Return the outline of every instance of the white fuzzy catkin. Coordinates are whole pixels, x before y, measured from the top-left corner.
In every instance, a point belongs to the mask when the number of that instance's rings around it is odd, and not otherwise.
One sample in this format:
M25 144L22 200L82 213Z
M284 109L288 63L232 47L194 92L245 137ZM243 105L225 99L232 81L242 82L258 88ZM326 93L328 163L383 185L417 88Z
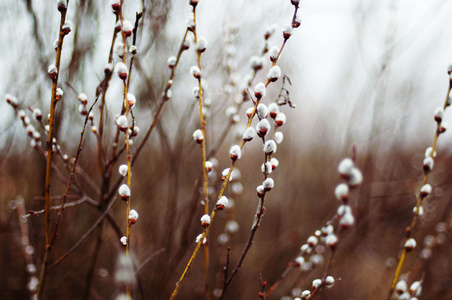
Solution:
M195 27L194 14L191 12L190 12L186 20L186 25L189 30L192 31L196 28Z
M326 237L325 242L329 247L333 247L336 246L338 239L336 235L334 234L330 234Z
M275 140L277 144L280 144L283 140L284 136L282 132L279 131L275 133Z
M42 119L42 113L40 109L34 109L33 112L33 117L38 120Z
M272 178L268 178L264 180L263 183L264 188L266 191L270 191L274 186L274 180Z
M240 159L241 157L241 150L239 145L233 145L230 149L230 155L231 159L236 160L236 159Z
M262 197L264 193L265 190L263 185L258 185L260 186L257 186L256 190L259 197Z
M271 154L275 152L276 152L277 148L275 141L271 140L267 140L269 141L266 141L263 147L263 151L267 154Z
M422 289L422 285L420 281L416 281L411 284L409 289L411 294L415 295L416 296L420 296Z
M325 284L328 286L326 287L330 287L334 284L335 280L333 276L327 276L325 279Z
M131 35L133 30L133 26L131 22L127 20L124 20L123 23L123 28L122 28L124 33L126 36L130 36Z
M168 67L172 69L173 68L175 67L177 60L178 59L174 56L170 56L167 60Z
M198 243L202 240L201 239L203 234L200 234L196 237L195 242ZM206 241L206 237L204 237L202 243L203 244L205 244L207 240Z
M433 149L432 147L428 147L425 152L425 157L430 157L430 156L434 158L438 155L437 154L436 151L433 152ZM433 154L432 156L432 151L433 153Z
M135 45L131 45L133 46L130 46L129 51L132 55L136 55L137 53L137 47Z
M257 113L259 120L265 119L267 117L268 113L268 109L266 105L262 103L260 103L257 107Z
M123 58L124 54L124 44L121 42L117 41L116 43L115 41L114 48L114 52L119 58Z
M437 107L434 111L434 117L435 121L440 122L442 121L444 115L444 111L443 107Z
M197 86L193 88L192 91L193 94L195 98L199 98L199 86L198 88Z
M200 38L199 36L197 43L196 48L198 52L204 52L206 49L208 45L207 39L201 36Z
M56 94L57 98L60 97L61 98L62 97L64 93L62 89L61 88L57 88L56 90Z
M276 115L275 121L277 125L277 126L281 126L286 123L286 115L284 113L280 112Z
M255 97L259 99L265 97L266 93L266 88L264 83L260 82L255 86Z
M287 24L283 26L283 36L285 39L289 38L292 34L293 29L291 24Z
M422 216L424 214L424 210L422 206L419 206L418 215L418 216ZM417 206L413 207L413 213L416 213L417 209Z
M10 94L6 94L5 97L6 102L10 104L12 106L16 108L18 105L18 101L16 97Z
M344 158L340 163L338 167L338 171L340 175L344 176L348 176L347 177L351 175L351 171L354 165L353 161L349 158Z
M65 11L67 8L67 0L57 0L57 7L59 11Z
M62 31L66 34L68 34L72 29L72 22L70 20L66 20L62 27Z
M192 66L190 69L190 73L193 77L198 78L202 77L201 76L201 72L198 66Z
M88 102L88 98L86 94L84 93L80 93L78 96L78 100L84 105L86 105Z
M343 183L337 186L335 190L335 195L338 200L342 201L348 199L349 189L348 185Z
M432 191L432 186L429 184L425 184L421 189L421 193L424 197L425 196L429 195Z
M193 139L197 142L199 142L203 140L203 134L201 130L199 129L198 129L194 131L193 135Z
M343 228L347 228L353 225L355 221L353 214L350 212L346 212L342 217L340 221L340 226Z
M85 105L81 104L78 106L78 110L81 115L84 116L87 114L87 110Z
M276 103L272 102L273 103L269 104L268 108L270 117L274 119L279 113L279 107Z
M210 224L211 219L209 215L207 214L203 215L201 218L201 222L203 225L207 225Z
M251 107L247 109L246 111L246 115L248 118L252 118L251 117L254 111L254 107Z
M121 79L124 80L127 78L128 72L127 68L125 64L121 62L118 62L115 67L115 71L116 75Z
M322 282L322 280L320 279L314 279L312 283L312 287L315 289L319 288Z
M269 71L267 75L268 80L272 82L277 81L278 79L281 75L281 68L280 70L279 66L273 66Z
M119 166L119 171L120 175L125 176L127 175L128 170L128 166L125 164Z
M206 171L208 172L212 171L213 165L211 161L206 161L205 164Z
M121 197L128 197L132 194L131 193L130 189L127 184L124 184L120 186L118 191Z
M127 100L129 105L129 109L130 107L131 109L135 106L136 102L136 98L133 94L129 93L127 95Z
M256 130L257 134L261 137L265 136L269 131L270 129L270 124L267 119L263 119L259 121L256 126Z
M318 242L318 238L314 236L310 236L307 240L307 244L311 247L313 247L317 246Z
M251 141L254 137L256 134L256 132L254 128L252 127L248 127L243 134L243 140L246 141Z
M132 209L133 210L130 210L128 218L130 219L128 220L133 220L131 219L137 220L139 216L136 210Z
M272 169L276 169L274 168L278 167L279 163L278 159L277 159L273 157L272 157L270 161L270 163L272 167Z
M128 122L126 116L122 115L116 120L116 124L122 129L124 129L128 128Z
M361 171L358 168L354 167L351 169L349 181L348 182L351 187L355 187L359 186L362 182L363 178Z
M55 65L50 65L48 68L48 74L51 76L57 76L55 75L59 72L58 71Z
M424 170L428 171L432 170L434 165L434 161L432 157L426 157L423 162L423 166Z
M259 70L263 68L264 62L262 58L257 56L252 56L249 61L250 63L251 68L255 70Z
M278 57L279 49L277 46L273 46L269 51L270 60L273 62L276 61L277 57Z
M217 202L216 205L218 206L222 206L226 207L228 204L228 198L226 196L222 196Z
M271 163L270 162L266 162L261 165L261 169L262 173L267 174L268 174L272 173L273 168Z

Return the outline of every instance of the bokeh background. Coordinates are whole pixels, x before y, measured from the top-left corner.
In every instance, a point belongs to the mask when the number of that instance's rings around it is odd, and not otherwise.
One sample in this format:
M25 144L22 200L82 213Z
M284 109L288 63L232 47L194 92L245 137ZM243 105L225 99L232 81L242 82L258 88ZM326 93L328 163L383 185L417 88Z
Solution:
M260 277L272 284L295 257L307 238L334 216L339 203L334 196L334 188L340 181L336 167L341 159L352 155L352 145L356 146L356 164L363 172L364 182L351 196L357 224L341 236L331 275L342 280L318 294L317 299L383 299L387 296L406 228L409 224L423 176L422 165L425 149L432 144L435 128L433 110L444 103L449 82L447 67L452 60L452 3L445 1L326 1L302 1L299 13L302 23L289 40L278 63L283 73L290 77L292 85L285 85L296 108L281 106L288 122L281 129L285 137L275 156L281 164L271 175L276 185L266 198L266 212L249 254L224 299L256 299L261 288ZM190 137L200 123L192 90L197 83L189 74L189 68L196 63L196 55L191 47L183 55L174 80L173 97L165 106L158 125L133 169L132 206L141 216L132 229L132 253L139 269L132 299L167 299L195 247L194 239L202 230L198 223L202 212L196 181L201 171L200 150ZM211 148L229 121L224 111L240 99L241 87L250 70L249 59L262 51L265 28L274 25L277 33L268 41L271 46L282 44L281 28L292 20L293 7L289 1L201 1L198 7L198 32L209 40L208 50L202 55L203 75L207 80L206 94L212 101L207 122L207 144ZM30 279L22 239L16 201L24 198L25 211L43 209L45 157L31 148L25 129L11 107L3 100L0 104L0 294L2 299L29 299L27 284ZM54 60L53 42L57 36L59 17L54 1L23 1L0 2L0 95L12 94L19 98L20 109L37 108L48 114L51 85L46 69ZM65 39L59 85L66 93L57 110L56 136L63 152L74 156L84 120L78 112L77 93L86 93L91 105L107 62L115 20L108 1L86 1L70 1L68 15L74 29ZM137 41L139 54L132 74L131 89L138 99L134 113L143 134L152 122L155 109L169 75L167 57L176 55L190 8L187 1L152 1L125 1L125 17L133 22L136 11L145 10ZM419 245L409 256L404 270L410 282L424 278L422 299L452 299L451 239L441 224L451 216L451 134L447 131L439 139L434 169L429 180L434 189L423 205L425 211L415 235ZM46 291L46 299L114 299L122 288L115 280L119 255L124 251L118 239L125 230L125 205L116 200L109 222L94 230L69 257L50 270ZM231 248L230 263L234 266L248 238L258 201L255 190L262 180L260 168L263 158L260 141L256 139L245 146L243 157L237 164L241 176L225 192L236 204L218 216L211 228L209 243L211 250L211 290L221 289L227 248ZM51 261L55 260L75 244L97 220L101 212L95 205L83 204L66 209ZM79 190L95 201L99 200L100 178L95 137L88 129L80 159ZM246 101L238 114L241 120L231 128L216 156L218 166L210 181L212 200L218 193L221 171L229 166L228 149L235 143L246 122L245 110L252 105ZM309 289L313 279L321 277L326 267L324 262L308 272L293 269L270 298L293 297L294 288ZM26 218L31 257L39 272L44 250L44 215ZM106 149L112 144L115 117L120 111L122 92L121 80L113 76L107 96ZM181 289L179 299L203 299L204 278L202 253L197 259ZM62 195L68 173L60 158L54 161L62 175L54 177L53 195ZM280 80L270 85L264 103L274 102L283 84ZM423 239L431 234L438 238L430 256L423 252ZM238 233L224 235L226 223L233 219L239 224ZM264 81L270 62L266 55L264 68L254 82ZM452 122L447 109L444 120ZM126 161L123 155L117 165ZM120 176L114 171L114 182Z

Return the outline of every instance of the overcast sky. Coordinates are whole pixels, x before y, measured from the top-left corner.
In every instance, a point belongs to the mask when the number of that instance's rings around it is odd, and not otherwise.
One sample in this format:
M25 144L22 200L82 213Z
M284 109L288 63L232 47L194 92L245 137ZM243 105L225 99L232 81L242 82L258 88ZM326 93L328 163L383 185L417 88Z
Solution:
M294 121L293 128L303 127L306 131L305 138L313 138L316 134L309 135L321 124L330 129L333 137L341 145L349 140L367 142L370 123L378 118L381 132L393 132L403 127L411 134L417 133L426 127L425 134L431 135L433 109L443 104L448 82L446 68L452 60L452 1L402 1L310 0L301 2L300 15L303 23L294 33L283 52L280 63L283 73L290 75L293 82L291 95L298 108L288 113ZM267 26L274 24L279 32L285 23L290 22L293 10L289 0L279 1L225 1L201 0L198 11L199 21L197 30L209 40L210 48L221 47L226 27L237 26L239 30L237 39L238 59L237 77L238 81L246 75L248 57L260 49L262 42L262 34ZM45 79L45 74L30 82L30 78L41 72L35 65L39 53L31 37L32 22L23 1L1 1L0 6L0 39L0 68L2 72L0 83L0 94L13 93L29 105L37 102L35 90ZM105 63L111 37L111 25L114 19L107 1L100 1L99 19L93 24L86 24L80 34L96 31L95 46L91 45L93 58L85 72L83 88L93 93ZM52 43L57 35L58 11L46 1L33 1L33 6L38 19L46 55L53 56ZM185 1L176 1L170 12L168 24L164 33L169 41L162 51L169 49L174 54L184 29L186 16L190 9ZM134 12L140 8L141 1L126 1L126 16L133 20ZM73 19L78 1L70 1L68 18ZM215 78L215 68L205 62L207 74ZM12 112L2 102L0 114L7 116ZM282 39L276 35L271 41L272 45L280 45ZM49 98L49 91L39 91L43 99ZM66 48L72 47L70 35L65 43ZM452 124L452 118L446 113L445 120ZM149 64L159 64L149 57ZM218 50L210 50L217 55Z

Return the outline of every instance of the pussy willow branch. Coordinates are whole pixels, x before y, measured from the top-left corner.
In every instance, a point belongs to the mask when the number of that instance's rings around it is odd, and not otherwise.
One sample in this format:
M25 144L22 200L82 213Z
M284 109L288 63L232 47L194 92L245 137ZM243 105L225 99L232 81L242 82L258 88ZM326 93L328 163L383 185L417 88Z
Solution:
M182 283L186 276L188 271L191 267L191 265L196 257L203 240L207 235L208 231L208 227L202 234L199 241L182 274L179 280L176 284L175 288L170 299L174 299L175 298ZM235 166L236 161L232 161L227 176L226 176L221 189L217 198L219 200L223 195L226 187L228 183L230 177ZM257 99L255 103L253 111L251 115L247 124L246 129L250 127L253 119L256 113L257 107L261 99ZM277 57L273 63L272 67L276 65L281 53L288 38L285 38L282 45L280 49ZM210 216L211 222L212 223L215 216L216 209L214 208ZM270 80L268 78L264 86L266 87L270 84ZM240 145L240 149L242 149L245 143L243 139Z
M99 193L99 208L103 208L107 204L106 196L109 190L111 181L111 176L114 164L126 148L126 144L117 154L116 150L119 138L119 129L116 128L117 132L113 145L112 158L107 161L107 154L103 146L103 132L105 108L105 103L106 95L112 75L112 69L105 69L105 77L98 87L96 93L102 93L102 101L100 106L99 129L97 136L98 152L98 161L102 177L101 190ZM103 226L104 222L100 222L98 226L97 239L92 257L91 265L87 273L85 281L86 283L85 287L84 298L89 298L96 264L102 243L102 237L104 229ZM121 31L122 27L118 29L116 25L119 19L118 13L115 13L115 25L113 31L113 35L108 60L109 65L113 63L113 57L114 47L118 31ZM108 216L112 216L110 212Z
M188 271L191 267L192 262L193 263L194 259L199 251L203 240L206 236L208 232L208 227L202 234L198 243L188 263L187 264L185 269L176 285L176 287L174 290L170 299L174 299L178 292L182 283L186 276ZM235 166L236 161L232 161L227 175L225 178L218 196L217 199L220 199L223 195L227 185L230 177ZM257 99L254 107L253 112L248 121L246 128L249 128L256 112L257 106L261 99ZM212 224L216 211L215 207L210 216L211 222ZM245 143L243 139L240 145L240 149L242 149ZM271 82L267 79L266 86ZM274 64L276 64L276 60L275 62Z
M398 264L392 283L387 299L389 299L393 293L396 285L398 281L399 276L407 254L408 249L404 247L403 251ZM407 240L411 238L415 229L419 215L419 208L422 202L423 198L420 193L417 201L416 208L412 222L410 227L407 228L405 241L404 246ZM430 156L433 158L437 143L438 138L440 133L441 122L438 122L432 146L432 152ZM446 95L446 99L443 106L444 111L448 105L449 94L450 94L452 87L452 81L449 81L449 85L448 90ZM429 172L425 172L422 183L422 187L427 183Z
M106 165L107 169L106 171L109 177L111 177L112 167L114 166L109 162L115 162L123 152L124 148L122 148L117 154L116 152L119 140L120 134L120 128L116 128L116 132L113 144L113 151L111 157L108 164ZM121 22L121 31L123 39L123 50L124 54L122 59L124 64L126 64L127 45L126 40L127 38L122 31L123 18L122 15L122 3L121 8L118 14L118 17ZM133 36L132 41L133 39L132 45L135 46L136 42L136 38L138 25L139 21L142 17L142 13L137 12L136 17L135 24L132 33ZM132 53L131 57L127 79L124 83L124 87L125 86L129 87L131 75L133 69L133 65L135 55ZM127 96L126 93L124 97L125 101L121 107L121 116L125 113L128 121L129 121L128 110L128 101L126 101ZM127 141L126 143L125 149L128 150Z
M47 159L46 168L45 191L45 209L46 213L45 220L45 242L46 242L44 258L41 270L37 294L39 300L43 299L43 294L45 285L48 261L51 249L51 209L50 211L51 203L51 178L52 164L53 144L53 140L55 120L55 109L57 101L56 98L56 91L58 84L58 80L60 69L61 56L64 37L63 27L66 17L66 9L61 11L61 17L59 29L59 34L55 65L57 69L57 73L52 82L52 90L50 107L49 130L47 145Z
M206 164L206 123L205 119L203 115L203 93L201 81L201 74L198 78L198 83L199 95L198 99L199 107L199 116L201 129L203 137L201 142L202 162L202 171L203 175L202 179L203 183L203 194L204 210L204 214L208 214L209 212L208 186L207 171L205 166ZM205 296L206 300L210 300L209 281L209 244L204 245L205 286ZM194 26L193 30L194 40L195 46L198 41L197 27L196 16L196 5L193 5ZM198 67L202 75L201 60L201 56L202 52L196 49L197 57ZM206 237L207 239L207 232Z
M127 153L127 168L128 166L127 175L127 186L131 189L131 160L130 143L129 127L125 132L125 138ZM126 209L126 256L129 257L130 233L130 226L131 224L129 219L131 196L129 196L126 203L127 208ZM127 52L126 46L127 44L127 37L123 29L123 24L124 20L123 15L123 1L121 1L121 6L119 10L119 16L121 24L121 31L123 42L123 49L124 53L123 58L123 63L126 64ZM128 127L130 123L130 115L129 117L130 108L128 100L128 83L127 79L123 79L124 89L124 98L125 113L127 120ZM126 286L126 293L127 299L130 299L130 292L129 281L127 281ZM129 73L127 77L131 76Z

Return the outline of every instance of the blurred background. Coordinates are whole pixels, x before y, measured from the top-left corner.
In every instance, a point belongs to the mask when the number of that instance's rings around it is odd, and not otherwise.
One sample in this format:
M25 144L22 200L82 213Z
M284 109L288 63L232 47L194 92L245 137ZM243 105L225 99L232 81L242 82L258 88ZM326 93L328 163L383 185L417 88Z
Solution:
M317 299L385 299L387 295L423 177L422 163L425 149L432 145L436 124L433 119L434 108L444 105L449 81L446 68L452 61L452 3L445 1L311 1L302 1L298 14L302 22L284 47L278 64L291 81L284 84L296 109L286 105L279 107L287 116L287 123L279 129L285 136L275 155L280 164L270 176L275 180L275 187L266 197L266 212L248 255L223 299L257 299L261 287L260 278L272 285L299 252L306 239L333 217L340 203L334 197L335 186L341 181L336 168L343 158L352 156L352 146L356 145L356 164L365 177L362 186L350 195L357 223L341 235L330 274L341 281L318 294ZM131 245L137 276L132 294L133 299L168 299L195 246L195 237L203 231L198 221L203 213L196 181L201 172L201 152L191 135L199 126L197 104L191 90L198 83L188 72L196 62L196 54L192 47L183 53L174 80L171 100L165 104L159 122L133 168L131 205L141 216L133 227ZM260 55L264 46L264 34L270 26L276 28L267 45L281 47L283 26L291 22L294 9L289 1L202 1L197 8L198 33L210 42L202 58L205 96L211 100L207 113L207 148L212 149L226 128L230 127L215 157L218 163L209 179L211 204L215 201L221 185L221 172L231 164L227 153L231 145L240 141L247 119L244 111L253 105L249 100L241 104L243 86L252 70L249 63L251 57ZM96 138L89 124L79 162L76 186L70 194L71 202L86 197L91 200L66 209L52 255L51 265L79 241L81 245L49 271L45 294L47 299L114 299L121 292L121 284L116 281L119 257L124 250L118 239L125 233L125 205L117 199L108 219L81 240L103 212L101 197L102 174L99 169ZM20 209L40 211L44 206L45 157L31 147L26 130L10 105L2 100L0 107L0 286L1 299L30 299L30 259L39 272L44 252L44 214L19 219ZM46 70L56 57L53 44L58 35L59 15L54 2L25 0L0 2L0 95L11 94L18 98L19 106L32 119L28 106L41 109L45 117L49 111L52 85ZM72 22L72 32L65 38L59 83L65 94L57 107L56 136L62 154L75 155L84 119L79 113L77 95L85 92L91 105L107 64L115 22L109 1L82 1L70 1L67 18ZM176 54L185 31L187 17L191 9L187 1L125 1L124 16L134 24L136 11L144 11L137 38L138 53L132 73L130 91L138 98L134 113L141 132L133 141L138 145L149 127L170 73L167 64L168 57ZM408 282L424 279L422 299L452 299L452 259L450 230L451 202L451 134L447 131L439 137L437 148L438 157L429 179L434 191L423 203L424 213L415 234L418 246L409 256L403 271ZM211 290L214 296L221 292L227 250L230 246L230 268L235 265L248 239L258 200L255 189L263 180L261 142L257 138L245 145L236 176L224 193L234 202L213 221L209 236ZM292 269L269 299L293 299L300 290L310 289L312 280L323 276L330 251L321 247L316 250L325 260L310 265L309 270ZM106 97L106 118L103 146L110 152L116 128L115 117L120 113L123 88L121 81L113 75ZM179 293L180 299L202 299L204 284L203 253L199 254ZM61 196L64 192L69 173L63 160L56 156L52 195ZM284 82L271 83L262 101L267 105L276 100ZM258 73L252 85L265 80L271 63L266 54L263 70ZM124 153L115 164L111 182L118 181L117 166L126 162ZM238 106L240 120L231 125L230 108ZM93 111L96 123L100 115L97 104ZM451 123L452 115L446 110L444 121ZM58 205L62 200L56 197L53 204ZM24 240L24 227L29 230Z

